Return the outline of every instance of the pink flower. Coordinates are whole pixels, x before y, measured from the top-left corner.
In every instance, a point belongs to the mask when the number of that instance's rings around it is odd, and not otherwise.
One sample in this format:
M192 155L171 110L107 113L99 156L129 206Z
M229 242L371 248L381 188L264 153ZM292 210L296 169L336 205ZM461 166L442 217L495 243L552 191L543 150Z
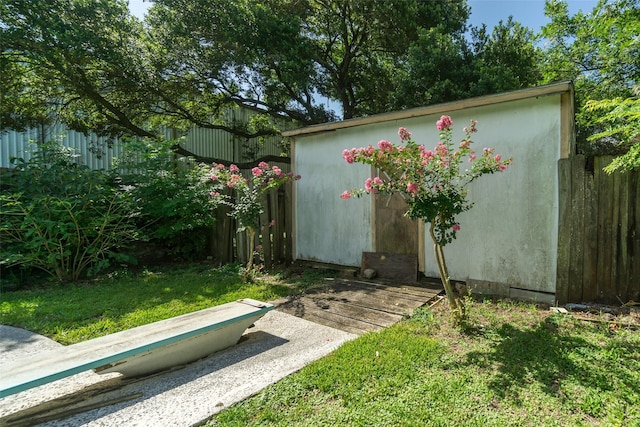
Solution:
M380 185L384 184L383 180L379 177L377 175L373 180L373 184L376 185Z
M421 153L421 157L426 161L430 160L434 156L434 152L430 150L425 150ZM424 162L423 163L424 165Z
M389 141L385 140L382 140L378 142L378 146L381 150L389 152L390 151L392 151L393 147L393 146Z
M239 167L237 165L233 164L231 164L229 168L229 171L233 173L236 173L240 171Z
M352 198L350 192L346 191L343 191L340 197L345 200Z
M272 170L276 175L276 176L280 177L283 173L281 169L277 166L273 166Z
M458 224L454 224L452 227L453 230L455 231L459 231L460 229L460 225Z
M367 192L371 192L372 188L372 178L367 178L365 181L365 191Z
M445 145L441 142L439 142L437 147L435 149L438 155L442 156L446 156L448 153L448 149L446 145Z
M271 220L269 224L269 226L270 228L274 226L275 226L275 220Z
M218 179L217 175L213 174L211 176L211 180L213 181L217 181Z
M477 154L473 153L469 156L469 162L471 162L476 159L476 155Z
M372 145L368 145L365 150L361 150L361 154L366 157L370 157L374 154L375 150L375 149Z
M438 130L443 131L443 130L447 130L454 124L449 116L444 115L437 121L436 125Z
M500 162L501 158L501 155L499 154L497 154L494 158L496 162Z
M234 188L239 182L243 180L243 178L239 175L234 174L232 175L231 175L230 179L227 183L227 186L230 188Z
M258 167L263 170L267 170L269 169L269 165L265 162L263 161L258 164Z
M404 141L405 141L409 140L412 134L404 127L400 127L398 131L398 135L399 135L401 140Z
M418 191L418 185L414 183L411 182L407 184L407 192L417 195Z
M212 197L216 197L220 196L220 193L212 191L210 193L211 198Z
M351 150L345 149L342 154L343 156L343 157L347 163L352 164L354 161L355 160L353 151Z
M471 141L467 139L467 140L462 141L460 144L460 148L465 149L469 147L471 142Z
M252 170L252 174L257 177L262 175L263 171L262 169L258 167L254 167Z
M465 127L463 129L464 132L468 134L477 132L477 127L476 129L477 121L475 120L471 120L471 124L469 128Z
M499 170L502 171L506 170L508 166L505 164L500 164L499 166Z

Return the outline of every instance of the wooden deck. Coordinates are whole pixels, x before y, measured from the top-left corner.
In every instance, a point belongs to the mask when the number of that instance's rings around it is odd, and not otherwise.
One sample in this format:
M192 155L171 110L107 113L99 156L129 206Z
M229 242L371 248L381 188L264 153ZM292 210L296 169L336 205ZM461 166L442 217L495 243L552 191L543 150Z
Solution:
M355 334L360 334L385 328L412 314L414 310L434 300L443 289L439 281L425 280L410 284L376 280L337 279L326 279L327 286L311 289L302 294L279 300L275 304L277 310L317 323Z

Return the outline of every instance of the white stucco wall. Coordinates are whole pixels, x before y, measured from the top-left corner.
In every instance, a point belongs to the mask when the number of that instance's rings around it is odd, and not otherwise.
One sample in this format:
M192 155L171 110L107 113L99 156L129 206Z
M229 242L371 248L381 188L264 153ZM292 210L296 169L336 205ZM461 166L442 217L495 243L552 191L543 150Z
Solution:
M557 164L560 154L560 130L561 110L560 93L453 111L449 113L454 121L454 141L459 141L463 135L462 129L473 119L478 121L478 132L473 138L476 152L490 146L505 157L514 156L513 165L505 172L482 177L470 186L470 198L475 204L472 210L460 216L461 230L456 241L444 248L452 279L494 282L514 288L553 293L555 289L558 221L558 193ZM439 114L376 123L295 137L294 168L304 178L296 183L296 257L344 265L359 265L362 251L373 251L371 236L371 202L369 198L345 201L339 197L343 190L362 186L369 173L369 166L346 164L341 155L343 149L375 144L382 138L398 143L397 130L400 126L407 127L417 142L432 148L438 143L438 132L435 125ZM426 234L425 275L438 277L430 239Z
M359 139L354 131L373 135L374 129L352 128L339 132L311 135L296 141L293 152L293 164L296 172L303 178L295 183L295 234L295 255L296 259L313 260L340 265L359 266L363 251L372 251L371 226L371 201L368 197L356 199L344 200L340 198L341 192L361 185L370 174L370 168L365 165L349 165L342 159L342 151L346 148L351 148Z
M473 138L476 151L489 146L505 157L513 156L513 163L507 171L481 177L471 185L469 196L475 207L460 216L461 229L456 240L444 248L451 277L458 280L486 281L505 284L515 288L554 293L556 277L558 214L558 188L557 163L560 153L560 94L512 102L457 112L452 116L457 129L472 118L477 119L479 132ZM425 254L425 274L437 277L437 267L430 251Z

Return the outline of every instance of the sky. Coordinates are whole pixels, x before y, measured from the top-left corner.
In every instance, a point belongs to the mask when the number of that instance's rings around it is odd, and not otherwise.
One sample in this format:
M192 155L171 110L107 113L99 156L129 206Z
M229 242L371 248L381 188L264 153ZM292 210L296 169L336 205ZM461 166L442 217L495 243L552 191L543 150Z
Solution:
M531 28L536 32L549 21L544 14L544 0L468 0L468 3L471 7L471 15L468 23L474 26L479 26L484 22L490 30L501 20L506 22L509 16L513 16L514 20L521 23L524 26ZM597 0L568 0L570 14L574 14L580 10L584 12L590 12L597 5ZM151 5L150 1L136 0L129 0L129 8L135 16L142 18L145 12Z

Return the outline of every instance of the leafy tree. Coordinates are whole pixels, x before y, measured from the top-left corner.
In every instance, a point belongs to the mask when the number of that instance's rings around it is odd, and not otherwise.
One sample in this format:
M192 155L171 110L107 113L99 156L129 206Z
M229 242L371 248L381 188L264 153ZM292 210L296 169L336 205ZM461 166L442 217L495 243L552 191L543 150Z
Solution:
M634 88L635 97L626 99L620 98L597 101L591 100L586 103L585 109L590 112L595 112L604 111L604 115L596 119L597 123L605 126L605 130L599 133L590 136L588 140L596 140L602 138L614 137L624 145L629 146L629 151L619 156L603 169L608 173L619 171L640 170L640 85Z
M221 119L230 105L229 99L215 91L194 91L190 75L176 74L164 66L165 56L170 56L167 47L145 33L143 24L129 14L125 0L63 0L52 2L45 0L1 0L0 5L0 36L2 40L0 63L3 67L0 90L5 98L0 108L3 128L22 129L27 126L59 119L75 130L96 132L101 135L128 135L161 139L158 126L167 125L182 128L191 124L228 131L243 138L276 134L273 123L257 118L254 126ZM189 63L185 56L182 63Z
M139 22L130 16L126 1L88 0L64 0L53 2L45 0L24 1L20 0L3 0L0 4L0 36L3 40L0 63L12 76L1 80L3 93L17 103L3 102L1 107L2 117L10 120L2 126L22 127L33 122L60 118L74 129L82 131L91 130L100 134L117 134L124 131L141 136L155 136L141 125L149 119L149 95L139 90L146 77L144 63L145 58L144 49L138 37L142 28Z
M125 0L32 0L0 0L1 65L7 72L0 77L1 91L8 101L0 106L3 127L22 128L34 123L60 118L74 129L112 135L124 134L160 139L160 125L184 128L191 125L229 131L242 140L276 134L283 120L304 125L335 120L334 112L317 100L324 98L340 102L344 118L348 118L530 85L532 72L525 56L533 53L528 31L510 22L487 36L485 30L477 30L472 47L463 40L469 9L465 0L262 0L156 0L143 23L129 15ZM252 108L256 113L250 123L239 123L227 118L232 108Z
M437 28L441 31L461 31L468 15L468 9L464 0L439 0L435 1L397 0L374 2L367 0L313 0L303 1L269 0L264 2L215 0L188 2L181 0L157 0L150 11L149 22L158 40L174 52L174 58L165 65L175 73L187 73L195 85L244 105L252 105L285 114L306 124L323 122L334 118L325 106L317 104L317 94L340 101L345 119L383 111L388 108L387 97L393 89L390 82L411 42L415 40L420 28Z
M523 88L534 85L539 81L538 61L541 51L533 45L536 39L532 31L509 18L506 23L500 22L489 35L485 26L471 28L471 41L459 33L445 33L432 29L428 31L422 30L417 41L412 44L406 57L407 67L397 73L395 85L399 87L392 102L392 109L399 109L444 102Z
M548 82L566 79L573 79L576 90L577 112L576 116L579 148L587 154L595 154L616 149L618 141L611 138L599 138L588 140L591 135L600 133L606 129L600 119L604 111L596 108L584 108L588 101L598 101L608 99L627 99L633 96L632 88L639 84L640 74L640 3L636 0L600 0L591 13L579 12L572 16L569 15L567 2L560 0L547 0L545 4L545 13L552 21L542 29L542 35L549 41L542 64L543 81Z

